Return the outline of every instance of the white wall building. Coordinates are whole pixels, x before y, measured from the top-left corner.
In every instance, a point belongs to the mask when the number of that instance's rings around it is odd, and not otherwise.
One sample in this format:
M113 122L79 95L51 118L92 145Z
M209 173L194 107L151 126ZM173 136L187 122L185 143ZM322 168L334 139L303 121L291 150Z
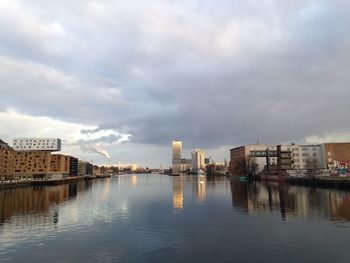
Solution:
M290 149L292 153L293 167L295 169L305 169L307 168L306 164L308 159L309 160L317 160L318 168L322 169L326 168L324 149L323 145L289 145Z
M192 154L192 169L193 171L204 170L205 168L205 161L204 152L200 149L196 149Z
M19 151L31 151L35 150L44 151L60 151L61 149L61 140L58 138L14 138L12 142L12 146L14 150Z

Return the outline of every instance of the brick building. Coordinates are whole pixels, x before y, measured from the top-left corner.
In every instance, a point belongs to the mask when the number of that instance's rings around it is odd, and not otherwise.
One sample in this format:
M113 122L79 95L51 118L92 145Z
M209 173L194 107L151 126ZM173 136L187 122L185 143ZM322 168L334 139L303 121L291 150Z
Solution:
M327 165L333 165L335 161L336 162L345 162L350 163L350 143L325 143L324 146L325 158Z

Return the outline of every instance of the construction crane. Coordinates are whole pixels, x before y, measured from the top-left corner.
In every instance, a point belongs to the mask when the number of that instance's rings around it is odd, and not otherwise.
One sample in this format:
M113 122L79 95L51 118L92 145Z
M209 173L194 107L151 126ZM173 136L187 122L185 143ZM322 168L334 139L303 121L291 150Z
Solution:
M211 163L214 164L215 164L215 162L210 154L209 158Z

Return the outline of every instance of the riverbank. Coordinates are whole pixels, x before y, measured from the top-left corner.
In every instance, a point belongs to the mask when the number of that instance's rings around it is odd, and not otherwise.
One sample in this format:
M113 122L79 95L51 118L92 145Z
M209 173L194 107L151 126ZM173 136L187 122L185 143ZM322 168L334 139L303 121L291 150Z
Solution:
M282 182L287 183L293 185L307 186L312 187L335 188L346 188L350 189L350 177L336 177L324 176L315 178L299 177L289 176L267 175L253 178L250 179L257 181L274 182Z
M39 180L26 180L14 181L0 184L0 190L7 189L11 189L23 187L36 186L54 186L64 184L68 184L78 182L84 180L90 180L107 178L107 176L101 176L97 177L89 176L78 176L76 177L68 177L59 179Z
M320 187L343 188L349 188L350 190L350 177L327 177L311 178L291 177L287 177L287 178L286 182L293 185L310 186L316 187Z

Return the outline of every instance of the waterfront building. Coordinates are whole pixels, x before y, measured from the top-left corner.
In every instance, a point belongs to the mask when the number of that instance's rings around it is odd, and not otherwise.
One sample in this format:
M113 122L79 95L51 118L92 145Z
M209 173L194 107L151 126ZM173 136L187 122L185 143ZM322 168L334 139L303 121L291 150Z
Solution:
M70 157L69 160L69 176L78 176L78 162L79 162L78 158L72 157L74 156L68 156Z
M78 165L78 176L85 176L89 175L92 176L93 174L93 165L90 163L85 161L79 160Z
M230 173L233 175L242 175L243 170L244 170L242 166L244 166L245 167L250 158L251 154L251 151L255 151L266 152L267 149L273 150L273 148L266 146L268 145L262 144L251 144L249 145L242 146L231 149L230 150ZM256 166L257 164L256 171L257 173L263 171L266 165L266 158L255 158ZM270 159L271 164L277 164L277 158L274 157Z
M172 166L173 172L179 172L183 171L183 164L181 156L182 154L182 141L177 140L173 140L172 143Z
M14 173L15 177L25 177L42 178L46 178L48 174L50 169L51 155L51 151L14 151Z
M13 141L12 146L13 144L13 149L17 151L60 151L61 149L61 140L58 138L14 138Z
M50 170L49 172L51 176L49 177L54 178L60 178L69 176L70 168L70 156L68 156L60 154L53 154L51 155L50 166Z
M204 170L205 168L205 158L203 150L199 149L195 149L194 153L193 151L192 154L192 171L197 172L200 170Z
M14 151L12 147L11 147L6 143L0 139L0 180L9 180L13 179L14 175L13 167L14 155Z
M192 159L181 159L181 170L179 171L185 171L189 172L192 168Z
M345 142L343 143L325 143L324 146L324 150L326 166L330 167L336 163L343 163L340 165L344 166L347 166L347 168L350 168L350 144L349 142Z
M315 166L316 164L317 168L322 169L326 168L325 156L324 151L324 146L319 144L317 145L297 145L293 144L291 145L287 145L289 148L292 154L293 165L293 169L306 169L308 168L308 164L310 160L315 161Z
M96 176L101 176L102 175L101 170L101 168L99 166L95 165L93 165L93 175Z

